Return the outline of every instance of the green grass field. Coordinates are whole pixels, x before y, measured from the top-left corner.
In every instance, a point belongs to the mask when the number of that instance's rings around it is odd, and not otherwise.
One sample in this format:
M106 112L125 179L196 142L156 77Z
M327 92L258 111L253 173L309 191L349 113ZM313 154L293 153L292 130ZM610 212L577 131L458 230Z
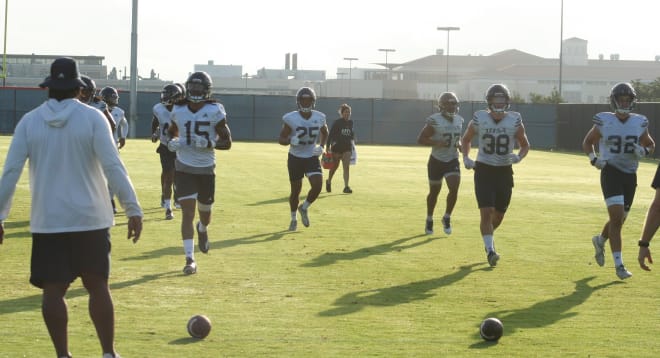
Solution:
M160 202L160 167L154 144L146 140L129 140L122 154L145 212L143 238L135 245L126 240L126 217L119 215L114 228L111 283L116 313L116 348L123 357L637 357L657 357L660 309L658 302L660 267L645 273L637 265L637 244L645 214L654 193L649 186L657 165L649 161L639 166L637 199L624 228L624 260L634 276L624 282L617 279L608 247L605 268L595 265L591 238L606 220L606 210L600 193L599 174L584 155L534 151L515 168L515 186L511 206L494 239L502 258L495 269L489 267L483 250L471 171L465 171L449 237L442 233L440 222L446 193L443 189L436 213L436 235L424 236L425 198L427 193L426 164L430 148L358 145L359 163L351 168L352 195L342 194L341 168L334 180L335 193L323 193L310 209L311 227L287 233L289 221L286 148L275 143L235 143L231 151L218 153L216 198L210 230L211 250L207 256L196 251L198 274L183 277L184 256L180 236L180 211L173 221L165 221ZM28 284L30 252L28 176L26 170L19 185L0 254L3 269L0 287L0 357L49 357L55 354L40 313L40 291ZM87 296L78 279L68 293L70 349L75 357L100 357L100 348L87 311ZM478 335L479 322L490 315L502 319L505 336L496 344L484 342ZM214 323L211 335L202 341L188 337L185 322L194 314L206 314ZM4 161L10 138L0 137L0 161Z

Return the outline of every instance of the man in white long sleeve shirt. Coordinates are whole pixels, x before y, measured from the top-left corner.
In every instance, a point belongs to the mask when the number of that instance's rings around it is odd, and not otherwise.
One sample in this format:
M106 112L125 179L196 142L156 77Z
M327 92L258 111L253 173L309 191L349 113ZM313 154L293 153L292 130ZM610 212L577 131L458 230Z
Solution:
M67 310L65 295L70 284L79 276L89 294L89 313L94 324L104 353L103 357L119 357L114 350L114 310L108 284L110 262L110 228L114 223L110 202L107 198L107 185L115 192L128 217L128 238L137 243L141 233L143 213L126 170L120 159L107 120L99 110L81 103L76 99L82 86L77 64L72 58L59 58L52 63L50 76L39 86L48 88L48 100L24 116L16 127L0 180L0 220L7 219L16 187L25 163L29 160L31 203L30 229L32 233L32 250L30 282L43 290L42 313L58 357L70 357L67 336ZM0 245L3 240L4 230L0 224Z

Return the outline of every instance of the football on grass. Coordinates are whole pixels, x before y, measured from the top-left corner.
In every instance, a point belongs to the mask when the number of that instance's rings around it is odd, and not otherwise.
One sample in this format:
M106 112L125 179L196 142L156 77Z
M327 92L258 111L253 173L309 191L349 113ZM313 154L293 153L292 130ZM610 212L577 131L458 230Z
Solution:
M488 318L483 320L480 326L480 334L483 339L487 341L495 341L499 340L503 333L503 324L499 319L495 318Z
M196 315L191 317L187 325L187 330L190 335L195 338L202 339L208 336L211 330L211 322L209 318L203 315Z

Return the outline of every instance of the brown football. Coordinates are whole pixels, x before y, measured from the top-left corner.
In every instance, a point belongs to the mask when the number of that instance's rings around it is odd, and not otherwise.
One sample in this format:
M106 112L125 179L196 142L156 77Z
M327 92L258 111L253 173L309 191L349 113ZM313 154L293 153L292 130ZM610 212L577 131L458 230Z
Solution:
M195 315L188 320L187 326L187 330L190 335L195 338L202 339L208 336L211 330L211 322L209 318L204 315Z

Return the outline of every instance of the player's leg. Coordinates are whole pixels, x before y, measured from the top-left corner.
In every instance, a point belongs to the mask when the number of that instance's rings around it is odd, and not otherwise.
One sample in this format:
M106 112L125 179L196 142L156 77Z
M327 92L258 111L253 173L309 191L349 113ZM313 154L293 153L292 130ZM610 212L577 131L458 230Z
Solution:
M68 321L68 316L67 307L65 299L65 295L69 285L64 283L43 283L42 308L42 315L58 357L65 357L69 356L68 345L68 333L67 329Z
M196 226L198 237L198 244L201 252L208 253L210 245L207 228L211 221L211 212L214 201L215 187L215 174L206 174L204 175L198 175L198 189L199 194L197 200L198 213L200 219Z
M350 165L351 151L347 151L343 153L342 154L341 160L343 172L344 188L344 193L352 193L352 190L349 185L350 173Z

